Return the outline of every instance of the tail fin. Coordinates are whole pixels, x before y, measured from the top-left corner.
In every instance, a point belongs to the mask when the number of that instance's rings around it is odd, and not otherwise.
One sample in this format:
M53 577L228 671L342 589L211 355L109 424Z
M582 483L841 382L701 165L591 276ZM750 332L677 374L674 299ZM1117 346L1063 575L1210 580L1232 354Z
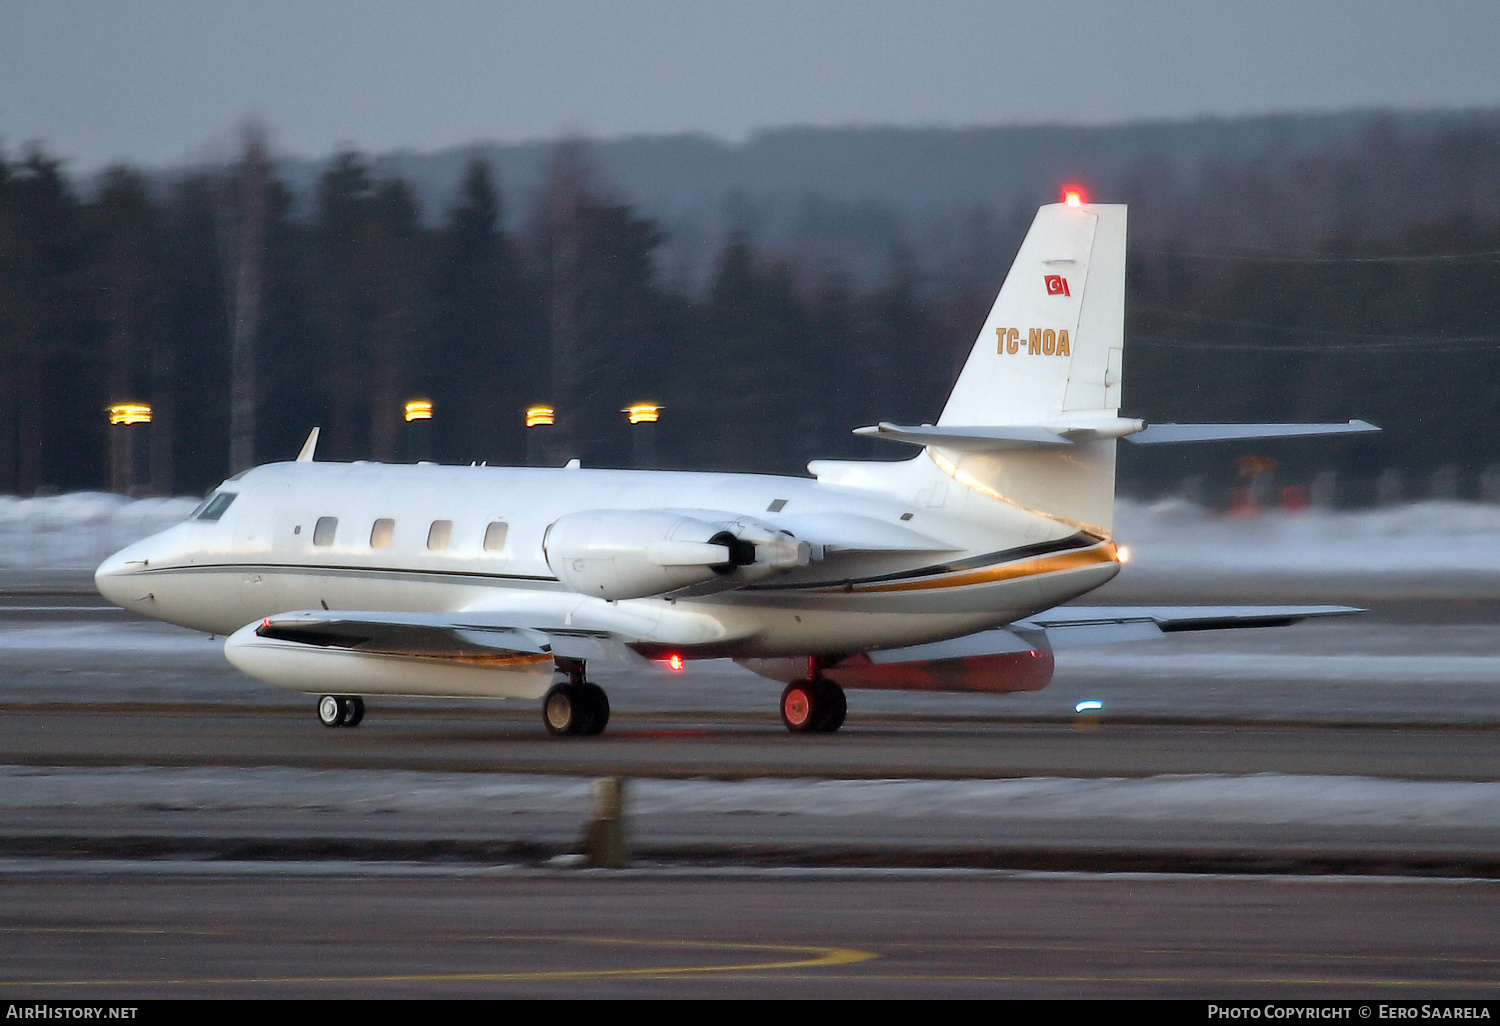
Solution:
M1070 203L1041 206L938 422L939 427L1084 424L1112 420L1118 413L1122 372L1126 236L1126 206ZM1112 526L1116 442L1108 437L1056 449L989 452L931 449L938 463L964 483L1036 511L1108 535Z
M1063 419L1065 415L1097 412L1114 416L1118 408L1123 335L1126 208L1122 205L1053 204L1040 208L941 416L939 426L1038 425Z

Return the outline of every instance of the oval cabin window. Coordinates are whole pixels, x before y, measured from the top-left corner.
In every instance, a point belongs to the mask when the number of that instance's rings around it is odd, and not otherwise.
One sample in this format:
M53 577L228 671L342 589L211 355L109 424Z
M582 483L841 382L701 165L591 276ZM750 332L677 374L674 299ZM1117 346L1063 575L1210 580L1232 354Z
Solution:
M337 517L322 517L317 520L313 535L313 544L317 546L331 546L334 542L338 521Z
M375 521L372 527L370 539L370 546L374 549L381 549L388 548L392 544L394 527L394 519L382 518Z
M427 543L427 549L435 551L440 551L448 548L452 530L453 522L445 519L432 522L429 532Z
M508 532L508 524L502 520L488 524L484 537L483 545L484 551L495 552L503 550L505 545Z

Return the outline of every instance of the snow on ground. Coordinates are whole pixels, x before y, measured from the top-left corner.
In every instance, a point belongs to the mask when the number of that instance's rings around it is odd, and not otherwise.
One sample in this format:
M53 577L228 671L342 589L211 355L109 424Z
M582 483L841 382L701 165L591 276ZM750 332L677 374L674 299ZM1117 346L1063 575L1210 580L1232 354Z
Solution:
M1267 774L1205 774L1093 779L1043 777L993 780L632 780L627 798L633 816L683 815L999 819L1182 821L1200 824L1261 824L1348 827L1394 824L1410 827L1500 828L1500 783L1399 780L1367 777ZM0 811L148 810L169 812L312 811L363 814L441 813L490 817L569 812L581 817L591 805L591 782L575 777L405 771L313 770L290 768L92 768L4 766L0 768Z
M201 500L190 497L133 499L107 493L73 493L55 496L27 498L0 495L0 570L91 571L108 556L136 540L158 532L186 518Z
M1500 506L1454 502L1427 502L1375 510L1343 511L1268 512L1251 518L1221 516L1179 500L1150 503L1119 500L1115 527L1119 541L1130 548L1132 573L1168 576L1202 576L1205 572L1308 575L1323 573L1500 573ZM23 499L0 495L0 571L89 572L109 555L128 544L186 518L199 500L190 497L135 499L100 492Z
M223 642L208 635L165 624L134 622L116 624L18 621L0 625L0 651L87 653L119 654L123 653L172 655L193 652L210 652L217 657L222 651Z
M1179 499L1147 504L1122 499L1117 503L1116 540L1130 548L1130 571L1171 576L1191 576L1206 572L1309 575L1324 573L1500 573L1500 506L1472 503L1432 501L1379 509L1354 511L1309 510L1297 513L1268 512L1252 517L1217 515Z

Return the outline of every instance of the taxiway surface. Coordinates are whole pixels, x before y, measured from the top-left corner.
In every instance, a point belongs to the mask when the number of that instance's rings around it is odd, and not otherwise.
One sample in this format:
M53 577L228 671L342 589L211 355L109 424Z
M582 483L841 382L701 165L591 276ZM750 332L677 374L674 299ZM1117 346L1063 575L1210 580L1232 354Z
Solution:
M1045 874L731 873L467 873L342 865L304 876L233 866L164 872L149 868L0 865L0 991L12 1000L175 997L1025 997L1334 998L1367 1002L1493 997L1500 988L1500 883L1472 881L1231 878Z
M600 675L617 713L603 738L551 739L533 705L376 700L358 730L326 730L314 719L312 698L276 691L233 672L214 640L100 607L98 597L34 592L0 600L0 990L15 998L188 996L906 996L1493 997L1500 955L1500 882L1500 835L1500 605L1430 600L1383 604L1358 620L1059 653L1057 678L1045 692L1007 697L852 693L847 728L833 737L788 736L774 713L780 686L720 662L673 674ZM627 776L636 870L565 869L589 818L591 777ZM1174 871L1040 873L910 868L936 865ZM1105 703L1097 724L1072 714L1084 697Z

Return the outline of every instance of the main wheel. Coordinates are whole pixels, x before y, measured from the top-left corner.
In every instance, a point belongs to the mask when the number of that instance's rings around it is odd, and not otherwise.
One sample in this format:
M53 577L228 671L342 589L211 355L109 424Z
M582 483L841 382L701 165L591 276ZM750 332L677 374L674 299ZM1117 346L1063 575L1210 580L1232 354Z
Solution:
M320 698L317 708L318 718L325 727L332 728L338 727L343 723L348 712L346 700L339 696L325 695Z
M602 733L607 725L610 717L610 705L605 691L596 684L587 682L579 686L588 710L587 722L581 726L578 732L585 735L596 736Z
M346 711L341 726L353 728L359 725L365 714L365 705L361 697L354 696L345 699Z
M554 735L561 736L579 733L589 720L587 699L579 693L580 688L570 684L556 684L545 694L543 701L543 718L548 731Z
M780 709L782 721L788 730L799 733L816 731L818 727L821 710L819 690L810 681L797 681L790 684L785 688L781 697Z
M837 732L843 724L847 711L847 702L843 689L833 682L824 680L818 683L818 720L815 728L818 732L829 733Z

